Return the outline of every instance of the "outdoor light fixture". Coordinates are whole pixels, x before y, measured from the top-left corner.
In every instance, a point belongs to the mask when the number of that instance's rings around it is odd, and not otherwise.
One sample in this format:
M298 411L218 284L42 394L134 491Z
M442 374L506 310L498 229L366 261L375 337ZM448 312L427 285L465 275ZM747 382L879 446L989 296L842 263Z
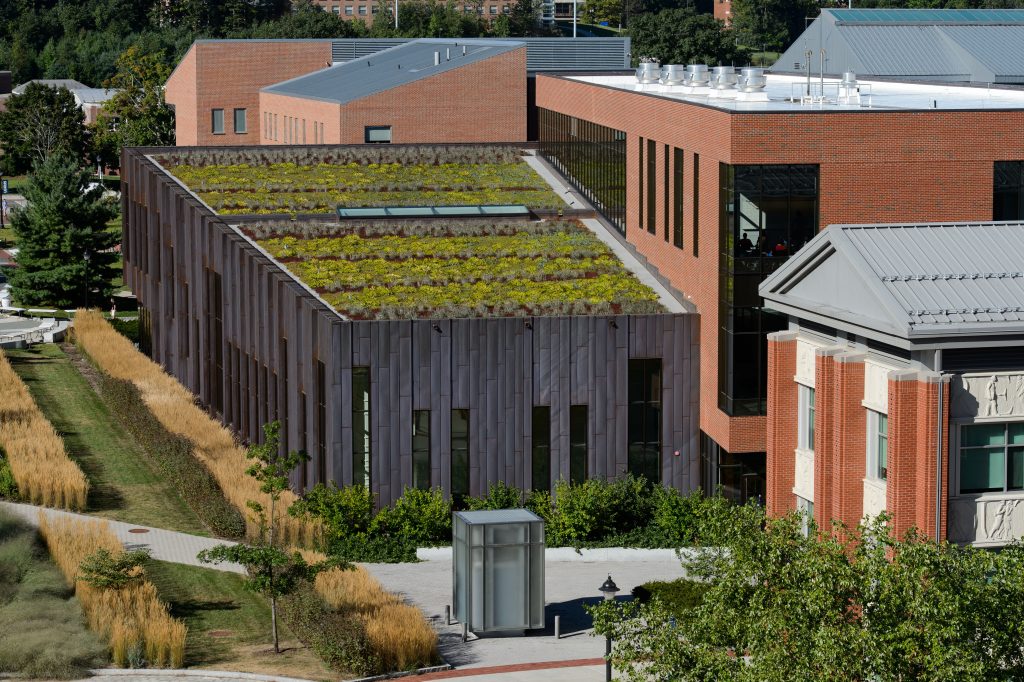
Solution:
M614 601L616 593L620 591L618 587L609 575L605 582L600 586L599 590L602 594L605 601ZM611 682L612 678L612 665L611 660L612 640L610 635L606 635L606 682Z

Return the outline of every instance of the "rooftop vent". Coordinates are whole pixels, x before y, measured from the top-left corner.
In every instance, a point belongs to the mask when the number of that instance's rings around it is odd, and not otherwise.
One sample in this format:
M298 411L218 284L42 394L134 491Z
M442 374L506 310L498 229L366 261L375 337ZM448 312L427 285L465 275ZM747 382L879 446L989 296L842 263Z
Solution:
M647 57L641 57L640 63L636 70L636 77L639 83L644 84L658 83L661 76L661 70L659 62L655 59Z
M687 71L689 75L689 83L695 87L706 86L709 80L708 65L700 64L691 64L687 66Z
M742 68L740 75L739 84L740 91L748 93L759 92L765 89L766 85L766 77L762 68Z
M666 65L661 68L661 82L665 85L676 86L685 84L687 79L687 73L685 65Z
M718 66L713 68L710 86L719 90L727 90L736 88L737 76L735 72L735 68L731 66Z

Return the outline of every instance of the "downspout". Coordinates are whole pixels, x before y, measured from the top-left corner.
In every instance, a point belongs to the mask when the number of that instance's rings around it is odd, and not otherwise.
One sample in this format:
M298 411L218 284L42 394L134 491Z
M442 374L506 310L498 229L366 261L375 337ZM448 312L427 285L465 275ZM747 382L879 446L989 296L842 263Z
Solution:
M937 390L937 415L936 488L935 535L936 542L940 542L942 498L942 475L943 463L942 459L943 443L943 394L942 367L942 350L936 348L934 358L934 369L939 375Z

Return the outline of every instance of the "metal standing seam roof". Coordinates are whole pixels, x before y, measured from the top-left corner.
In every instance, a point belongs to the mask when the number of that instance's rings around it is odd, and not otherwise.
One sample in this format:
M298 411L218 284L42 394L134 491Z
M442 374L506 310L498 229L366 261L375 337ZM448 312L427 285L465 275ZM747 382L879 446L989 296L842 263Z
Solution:
M540 522L542 519L533 512L526 509L503 509L501 510L455 511L456 515L470 525Z
M525 43L519 42L466 39L451 40L437 39L420 39L263 88L263 92L344 104L400 86L443 73L524 47ZM435 65L435 57L439 57L439 64Z
M857 318L857 325L880 329L904 328L904 339L969 334L1004 334L1024 332L1024 222L870 225L834 225L825 230L761 285L760 292L770 307L784 308L798 315L801 310L842 321ZM847 271L853 275L837 278L847 286L830 289L819 285L828 278L813 278L814 270L829 269L829 275ZM867 300L870 295L883 304L872 310ZM848 285L859 279L863 285L859 290Z
M1006 9L912 9L866 8L847 9L837 8L824 10L834 15L837 24L956 24L991 25L1024 24L1024 10Z
M841 32L849 47L859 58L858 71L878 76L893 75L913 76L932 75L940 76L948 74L962 76L965 81L971 74L950 50L938 27L923 25L855 25L846 27ZM898 46L898 53L893 49Z

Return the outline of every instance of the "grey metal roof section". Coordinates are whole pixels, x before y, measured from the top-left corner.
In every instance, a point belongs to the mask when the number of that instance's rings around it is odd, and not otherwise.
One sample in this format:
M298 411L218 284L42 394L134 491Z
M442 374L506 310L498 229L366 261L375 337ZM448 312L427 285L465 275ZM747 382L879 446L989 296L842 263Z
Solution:
M872 225L833 225L818 235L782 267L761 283L760 292L770 308L884 341L919 342L968 337L1024 334L1024 223L1017 222Z
M467 39L419 39L395 46L370 55L263 88L263 92L344 104L400 86L443 73L524 47L523 42Z
M527 47L527 71L600 71L630 69L630 37L599 37L594 38L536 38L492 39L496 42L508 41L525 43ZM412 39L381 39L357 38L353 39L337 39L332 42L332 62L339 63L354 60L410 41Z
M77 89L72 91L78 101L82 103L100 103L108 101L120 91L116 89L88 88Z
M1024 83L1024 10L946 10L826 9L780 57L772 69L778 72L803 71L806 67L806 51L811 50L811 72L818 73L821 48L826 52L826 73L835 74L852 69L858 75L952 82L1001 83Z
M20 95L24 93L26 87L31 83L35 83L54 88L65 88L71 91L89 89L85 84L72 79L39 79L29 81L13 88L12 93Z
M538 522L543 520L534 513L526 509L505 509L501 510L488 510L455 512L456 515L462 519L469 525L499 524L510 523Z

